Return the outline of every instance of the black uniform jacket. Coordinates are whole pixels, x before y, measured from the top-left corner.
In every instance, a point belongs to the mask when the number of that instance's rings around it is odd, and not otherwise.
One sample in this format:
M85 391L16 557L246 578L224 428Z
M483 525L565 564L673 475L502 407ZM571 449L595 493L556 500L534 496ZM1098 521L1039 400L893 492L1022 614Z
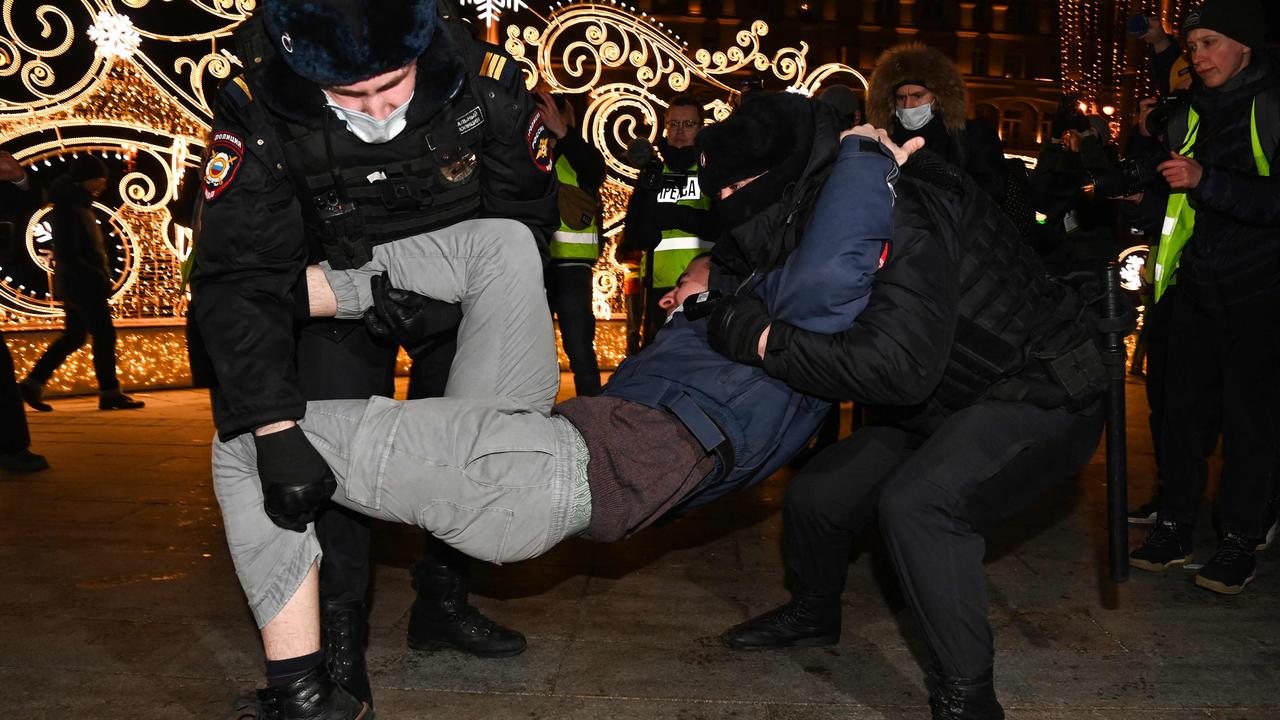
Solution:
M928 173L944 167L923 150L906 165L896 188L892 237L886 262L876 274L869 303L849 330L831 335L808 332L782 322L772 323L764 359L765 371L803 392L832 399L849 399L874 407L878 423L891 423L921 432L952 412L989 397L1020 398L1044 407L1059 407L1067 401L1060 388L1032 358L1055 356L1089 341L1091 334L1074 293L1053 280L989 197L962 185L961 175L941 176L952 184L948 189L916 177L916 166Z
M319 128L330 111L319 87L293 74L282 61L272 58L245 78L237 77L226 83L217 97L204 176L204 206L196 240L191 312L215 373L214 420L224 440L267 423L303 417L306 403L295 382L295 323L295 288L301 284L309 249L302 212L276 130L278 121ZM549 158L537 155L547 133L524 86L517 64L494 47L478 43L465 50L442 27L417 63L417 83L403 133L419 132L437 113L463 91L470 76L484 114L482 151L478 152L481 198L478 216L515 219L528 225L543 248L558 225L555 176ZM349 133L340 121L333 123L334 132Z

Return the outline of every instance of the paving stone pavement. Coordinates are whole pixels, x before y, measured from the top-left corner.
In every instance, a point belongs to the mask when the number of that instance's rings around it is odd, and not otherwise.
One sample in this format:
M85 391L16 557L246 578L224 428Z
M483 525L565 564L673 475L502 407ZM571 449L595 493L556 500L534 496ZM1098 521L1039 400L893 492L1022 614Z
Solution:
M505 567L475 566L474 600L485 612L529 635L529 650L516 658L482 661L450 652L416 653L403 644L411 592L407 570L422 542L418 530L379 525L369 656L380 718L779 720L899 719L928 717L915 632L872 537L862 542L850 567L842 641L830 648L740 654L721 647L716 637L724 628L785 601L779 543L786 470L765 484L623 543L602 546L574 540L533 561ZM211 426L207 396L200 390L138 393L149 405L138 412L99 412L92 398L55 399L53 413L29 415L35 450L48 456L53 469L33 476L0 475L0 718L220 718L261 679L260 648L224 546L219 512L208 481ZM1280 718L1280 549L1261 554L1257 579L1242 596L1228 598L1195 588L1189 572L1141 573L1119 588L1105 582L1104 459L1101 450L1082 474L989 536L989 572L999 691L1011 718L1030 720L1147 718L1237 720ZM1131 503L1147 500L1154 475L1141 384L1129 388ZM1201 561L1212 552L1211 523L1204 521L1197 547Z

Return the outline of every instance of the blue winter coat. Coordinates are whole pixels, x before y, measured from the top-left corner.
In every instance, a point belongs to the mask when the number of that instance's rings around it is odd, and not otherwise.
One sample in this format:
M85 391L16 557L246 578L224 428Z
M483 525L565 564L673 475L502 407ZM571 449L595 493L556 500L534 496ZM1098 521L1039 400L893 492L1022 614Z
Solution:
M760 368L732 362L711 348L707 339L707 318L692 320L677 311L646 350L622 363L602 393L673 412L699 436L695 415L704 414L732 445L734 465L726 470L722 463L681 506L681 510L704 504L728 492L764 480L786 462L810 439L831 405L827 401L795 391ZM892 232L893 180L898 172L893 160L881 152L878 145L854 137L841 144L836 162L818 197L799 246L782 267L768 273L754 290L767 303L771 317L817 333L834 333L847 330L866 305L872 282Z

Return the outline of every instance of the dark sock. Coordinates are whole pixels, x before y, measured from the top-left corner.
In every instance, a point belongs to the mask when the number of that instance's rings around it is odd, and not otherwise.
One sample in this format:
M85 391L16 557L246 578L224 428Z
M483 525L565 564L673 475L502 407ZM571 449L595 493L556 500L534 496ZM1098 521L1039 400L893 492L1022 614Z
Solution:
M322 650L307 655L279 660L266 660L265 667L268 687L277 687L289 684L314 668L324 663L324 654Z

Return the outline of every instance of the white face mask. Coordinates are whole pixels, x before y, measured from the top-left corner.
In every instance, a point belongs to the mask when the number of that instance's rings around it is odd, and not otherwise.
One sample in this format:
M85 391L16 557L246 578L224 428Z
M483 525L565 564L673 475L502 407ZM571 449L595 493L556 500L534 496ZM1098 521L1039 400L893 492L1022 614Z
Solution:
M328 105L355 136L365 143L374 144L386 143L398 135L406 126L406 115L413 96L396 108L384 120L378 120L369 114L338 106L326 91L325 95Z
M896 115L899 121L906 130L913 131L920 129L930 122L933 116L933 108L932 103L909 108L896 108Z

